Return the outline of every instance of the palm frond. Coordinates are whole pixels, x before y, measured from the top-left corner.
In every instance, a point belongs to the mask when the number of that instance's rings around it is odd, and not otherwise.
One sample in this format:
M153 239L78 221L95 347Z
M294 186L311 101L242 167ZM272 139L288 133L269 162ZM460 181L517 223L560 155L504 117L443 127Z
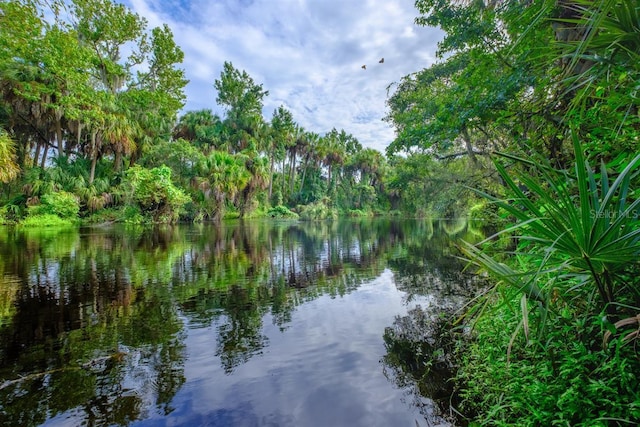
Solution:
M462 247L463 252L474 262L502 282L545 304L545 288L539 284L545 275L555 275L554 286L559 286L564 293L596 291L603 308L619 301L626 286L616 279L632 266L638 264L640 257L640 221L638 217L640 199L633 199L631 185L640 169L640 154L627 161L615 178L611 177L604 166L596 173L586 160L583 148L577 136L573 134L572 139L575 155L573 174L568 171L554 169L544 160L538 160L539 166L533 169L533 173L510 173L498 159L495 163L510 196L504 200L479 192L516 219L516 224L496 234L509 233L519 242L519 256L528 261L528 272L518 272L490 257L478 246L467 244ZM577 286L573 277L588 277ZM517 155L504 156L512 161L518 159ZM533 160L527 159L527 166L531 168Z

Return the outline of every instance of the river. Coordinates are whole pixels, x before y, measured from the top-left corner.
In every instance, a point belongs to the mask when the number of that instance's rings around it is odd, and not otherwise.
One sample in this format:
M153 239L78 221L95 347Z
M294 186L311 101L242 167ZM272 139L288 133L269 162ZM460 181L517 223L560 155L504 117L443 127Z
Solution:
M464 262L457 258L456 240L477 240L480 234L464 221L366 219L328 222L252 221L146 228L119 226L55 229L0 228L0 426L293 426L297 427L358 426L423 426L450 425L434 403L445 379L433 374L433 384L415 381L425 372L413 354L407 355L406 340L422 333L419 327L442 310L454 311L473 291L473 278L463 273Z

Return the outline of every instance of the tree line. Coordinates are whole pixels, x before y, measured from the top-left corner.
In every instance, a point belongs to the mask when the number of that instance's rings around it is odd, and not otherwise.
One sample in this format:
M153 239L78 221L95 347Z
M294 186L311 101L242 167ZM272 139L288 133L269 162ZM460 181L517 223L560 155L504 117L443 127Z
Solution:
M91 220L124 220L130 222L170 222L180 220L219 220L226 216L266 215L294 215L289 208L313 218L331 217L339 214L369 215L403 208L396 191L403 185L395 183L387 159L379 151L362 147L357 138L343 130L333 129L323 135L303 128L283 105L275 110L270 120L263 117L263 102L269 93L246 72L227 61L214 85L217 105L225 109L222 117L207 109L179 114L185 103L184 88L188 82L180 66L184 55L167 26L149 29L145 19L112 0L38 1L3 1L0 67L0 164L2 217L7 223L51 215L65 219L79 216Z

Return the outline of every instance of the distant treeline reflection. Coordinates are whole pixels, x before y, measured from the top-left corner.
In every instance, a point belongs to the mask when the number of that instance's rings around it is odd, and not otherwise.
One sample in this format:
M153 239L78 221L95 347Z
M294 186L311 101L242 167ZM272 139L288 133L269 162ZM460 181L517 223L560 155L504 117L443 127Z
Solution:
M262 331L266 313L280 329L286 329L297 306L322 295L338 297L379 276L387 268L393 270L399 286L410 294L426 292L424 277L433 282L449 275L454 280L464 263L445 254L455 254L455 245L447 233L473 240L477 233L465 224L448 222L373 220L364 221L307 222L254 222L169 226L154 229L122 227L43 230L8 229L0 235L0 400L5 419L12 423L29 413L34 419L20 421L22 425L38 425L52 415L89 404L100 422L120 424L139 416L149 404L170 412L169 402L184 382L184 321L195 327L214 327L218 330L215 352L228 374L269 345ZM125 377L135 377L138 390L134 393L121 387ZM152 360L141 370L134 360Z

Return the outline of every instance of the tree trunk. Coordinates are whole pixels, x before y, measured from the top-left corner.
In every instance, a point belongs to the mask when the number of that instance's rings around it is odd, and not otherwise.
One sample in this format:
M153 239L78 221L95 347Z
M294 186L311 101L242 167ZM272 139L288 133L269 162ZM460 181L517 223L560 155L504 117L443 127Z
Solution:
M286 178L285 180L286 172L285 174L286 168L286 154L283 158L282 163L282 170L281 174L282 178L281 191L281 195L283 200L287 200L285 198Z
M225 200L224 202L225 197L224 193L219 192L215 191L214 194L214 198L216 202L216 207L212 218L216 223L220 223L224 213L224 206Z
M295 174L296 154L296 150L292 151L291 160L290 176L289 191L289 195L293 195L295 187Z
M114 169L117 173L118 172L122 169L123 160L123 156L121 151L119 149L117 152L116 150L114 161Z
M61 123L62 113L60 109L55 110L55 116L56 120L55 125L55 129L57 144L58 158L62 158L64 151L62 136L62 127Z
M574 0L557 0L557 17L558 21L552 21L552 26L556 40L562 44L568 44L575 43L576 47L575 54L569 55L562 55L560 58L560 65L567 76L579 76L595 65L594 62L583 57L583 53L580 43L590 36L588 33L589 29L582 25L564 21L567 20L577 20L583 18L581 10ZM565 98L570 99L575 93L575 89L565 94ZM578 86L578 81L574 85ZM592 27L591 31L595 31Z
M272 154L270 157L270 170L269 189L268 193L269 197L269 203L271 203L272 196L273 178L274 170L275 156Z
M42 158L40 167L43 168L45 167L47 156L48 154L49 144L45 144Z
M301 179L300 192L302 192L304 188L305 179L306 177L306 173L308 168L309 158L307 157L306 156L305 161L303 168L303 171Z
M80 147L81 138L82 134L82 123L79 121L77 121L77 125L76 146ZM68 139L67 142L65 149L67 158L69 158L70 157L73 146L71 139Z
M89 184L92 184L94 180L95 176L95 170L97 162L97 150L96 146L97 132L93 131L91 135L91 167L90 171Z
M35 151L34 156L32 160L32 166L37 166L38 164L40 153L42 143L41 142L37 142Z
M478 162L473 149L473 145L472 145L470 136L467 128L465 126L462 131L462 135L464 143L470 159L474 168L478 166Z

